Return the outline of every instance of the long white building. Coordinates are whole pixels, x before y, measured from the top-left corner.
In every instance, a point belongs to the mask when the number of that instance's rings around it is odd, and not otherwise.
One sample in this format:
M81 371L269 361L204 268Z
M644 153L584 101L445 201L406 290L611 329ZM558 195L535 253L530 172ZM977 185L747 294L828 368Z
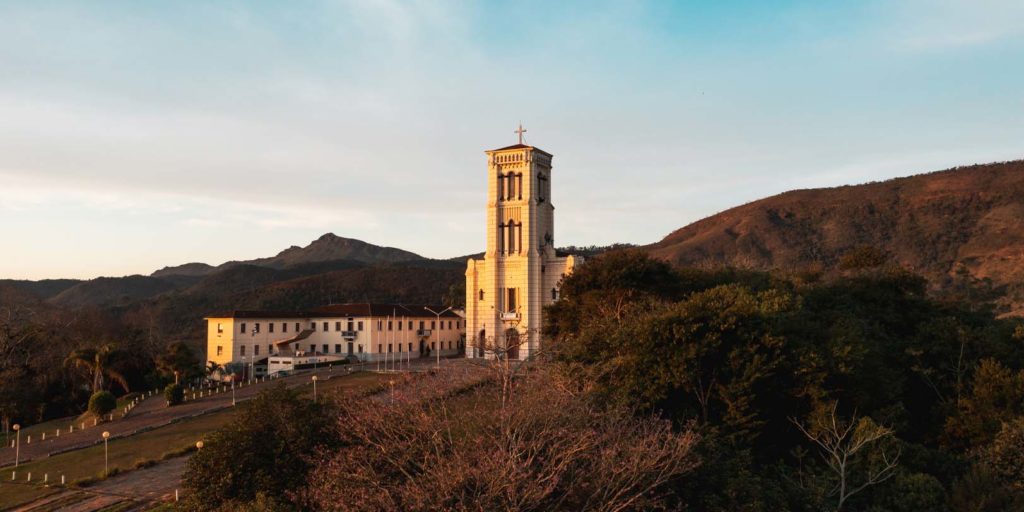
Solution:
M438 349L441 356L457 355L462 352L465 328L463 317L450 310L437 315L446 308L439 306L358 303L330 305L309 311L233 311L208 315L207 360L223 365L268 366L270 357L299 358L303 361L317 359L322 362L350 357L363 361L375 361L390 358L413 358L433 356Z

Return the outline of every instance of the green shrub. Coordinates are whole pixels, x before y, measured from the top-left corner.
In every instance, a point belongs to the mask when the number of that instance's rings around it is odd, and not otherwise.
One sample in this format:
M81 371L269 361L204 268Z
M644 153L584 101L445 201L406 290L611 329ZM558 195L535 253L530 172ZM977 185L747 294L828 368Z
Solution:
M184 389L181 385L172 383L167 385L164 390L164 396L167 402L168 406L178 405L184 401Z
M89 400L88 411L98 416L103 416L109 413L115 409L117 405L116 398L109 391L100 391L93 394Z
M137 459L133 465L133 469L143 469L151 467L156 465L159 461L152 459Z

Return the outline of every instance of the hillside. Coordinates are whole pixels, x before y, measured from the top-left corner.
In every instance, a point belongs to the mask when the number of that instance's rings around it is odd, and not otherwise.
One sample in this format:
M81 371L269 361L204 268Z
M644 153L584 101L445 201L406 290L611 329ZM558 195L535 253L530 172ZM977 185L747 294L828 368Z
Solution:
M140 299L150 298L177 289L176 285L170 281L146 276L137 275L116 278L108 277L103 277L79 283L48 299L50 303L61 306L74 308L88 306L102 306L107 307L125 305Z
M304 247L292 246L271 257L240 261L230 261L218 266L213 266L203 263L190 263L173 267L166 267L153 273L152 277L164 277L172 275L197 276L206 276L228 268L240 265L249 265L279 269L308 264L344 260L371 264L423 260L424 258L414 253L396 248L379 246L358 240L338 236L332 233L327 233Z
M859 246L872 246L886 252L893 261L927 277L937 291L949 290L968 281L990 287L1005 298L1003 304L1013 312L1024 312L1024 172L1024 161L971 166L862 185L788 192L734 208L678 229L657 243L644 248L654 255L680 265L730 265L749 268L794 270L810 268L833 269L844 254Z

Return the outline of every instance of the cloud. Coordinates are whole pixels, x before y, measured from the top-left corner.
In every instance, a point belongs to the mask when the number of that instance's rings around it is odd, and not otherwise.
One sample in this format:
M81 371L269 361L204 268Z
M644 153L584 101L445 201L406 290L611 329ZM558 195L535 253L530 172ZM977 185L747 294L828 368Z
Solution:
M933 51L969 48L994 44L1024 37L1024 4L1018 0L911 0L895 4L895 16L890 19L894 22L889 26L898 47L912 51ZM893 10L894 2L883 2L883 9L887 11Z

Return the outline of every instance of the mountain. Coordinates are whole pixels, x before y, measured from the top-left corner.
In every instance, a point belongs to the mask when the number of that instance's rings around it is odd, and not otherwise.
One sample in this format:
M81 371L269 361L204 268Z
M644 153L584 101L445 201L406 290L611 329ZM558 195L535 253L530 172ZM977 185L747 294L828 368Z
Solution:
M835 268L843 256L866 245L884 252L892 261L927 277L937 291L950 290L968 282L989 288L1006 299L1002 302L1011 312L1024 313L1024 167L1024 160L964 167L855 186L791 191L736 207L679 229L644 249L657 257L682 265L729 265L749 268L794 270Z
M172 267L168 266L156 271L151 274L152 277L181 276L202 276L209 275L217 268L204 263L194 262Z
M138 300L153 297L177 289L176 285L171 281L147 276L136 275L116 278L108 277L103 277L79 283L48 299L49 303L60 306L74 308L89 306L98 306L109 307L126 305Z
M12 299L17 295L19 301L32 297L63 307L78 308L90 306L109 307L125 307L137 301L155 298L173 291L202 294L211 289L218 289L218 294L261 286L272 283L360 266L430 261L414 253L395 248L378 246L358 240L340 237L328 232L305 247L292 246L272 257L243 261L232 261L217 266L196 262L159 269L148 276L103 277L86 281L64 279L35 281L0 280L0 284L6 288L4 295Z
M81 280L71 279L46 279L37 281L23 280L0 280L0 286L7 286L18 289L31 295L39 299L47 299L56 295L82 282Z
M165 277L173 275L192 276L206 276L218 271L238 265L249 265L279 269L305 264L345 260L372 264L424 260L423 257L411 252L395 248L378 246L354 239L340 237L332 233L327 233L305 247L292 246L272 257L241 261L231 261L215 267L204 263L190 263L174 267L166 267L153 273L152 277Z

